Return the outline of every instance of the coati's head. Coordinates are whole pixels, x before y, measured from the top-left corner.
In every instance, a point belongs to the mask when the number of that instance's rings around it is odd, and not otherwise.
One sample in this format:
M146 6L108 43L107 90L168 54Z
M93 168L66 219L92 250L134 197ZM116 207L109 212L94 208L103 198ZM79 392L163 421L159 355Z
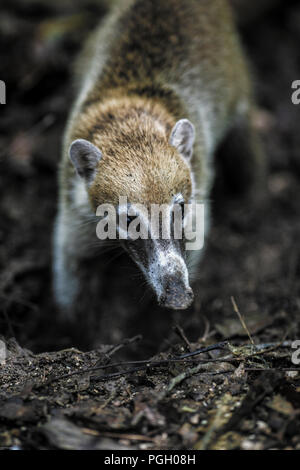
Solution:
M94 133L80 133L89 139L76 138L72 143L69 151L71 160L79 176L84 180L90 203L95 212L103 204L112 204L117 211L117 235L122 245L142 271L154 291L161 306L174 309L185 309L193 302L193 293L190 287L186 259L184 238L175 240L174 230L170 229L170 236L164 237L166 226L174 223L173 211L180 205L188 204L192 196L192 181L189 161L192 155L195 131L193 126L186 118L171 124L144 109L137 109L123 116L119 109L117 117L101 115L95 116L97 124ZM150 218L152 205L163 205L167 210L159 220L158 232L154 236ZM145 235L133 240L130 235L124 236L124 213L126 226L138 220L139 231ZM120 197L128 203L120 206ZM180 223L184 225L184 218L180 213Z

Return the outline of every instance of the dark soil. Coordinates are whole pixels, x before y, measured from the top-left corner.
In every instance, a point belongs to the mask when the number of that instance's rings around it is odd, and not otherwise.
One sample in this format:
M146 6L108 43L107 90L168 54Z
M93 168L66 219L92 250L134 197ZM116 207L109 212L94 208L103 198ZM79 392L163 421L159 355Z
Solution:
M81 319L63 323L58 317L51 293L51 238L57 198L56 176L63 131L72 101L72 62L85 36L103 14L98 1L71 1L2 0L0 16L0 77L7 85L7 105L0 105L0 332L7 354L0 364L0 448L86 448L203 449L214 448L239 449L300 448L300 373L282 370L296 367L291 360L291 341L300 339L300 243L300 136L299 129L300 107L291 103L292 82L300 78L300 5L296 2L278 2L277 6L242 26L241 34L253 68L260 110L257 121L269 160L268 190L270 201L266 209L257 212L250 209L227 187L220 167L212 200L213 223L201 266L195 277L196 300L192 308L183 312L164 311L158 307L137 271L125 255L108 262L110 257L102 258L105 280L98 304L89 315L83 305ZM231 341L224 349L219 347L181 361L174 361L179 355L225 340ZM237 314L234 301L243 317L254 342L264 346L259 350L248 348L250 339ZM157 363L112 365L121 361L149 359Z

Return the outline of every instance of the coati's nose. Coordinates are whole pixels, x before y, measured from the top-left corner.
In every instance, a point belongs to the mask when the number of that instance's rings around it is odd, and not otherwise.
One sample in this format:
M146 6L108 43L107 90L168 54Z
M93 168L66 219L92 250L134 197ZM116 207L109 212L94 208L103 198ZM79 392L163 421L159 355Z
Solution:
M163 307L176 310L183 310L189 307L193 301L194 297L193 292L191 288L186 286L184 282L178 277L173 278L168 276L164 284L164 291L159 299L159 304Z

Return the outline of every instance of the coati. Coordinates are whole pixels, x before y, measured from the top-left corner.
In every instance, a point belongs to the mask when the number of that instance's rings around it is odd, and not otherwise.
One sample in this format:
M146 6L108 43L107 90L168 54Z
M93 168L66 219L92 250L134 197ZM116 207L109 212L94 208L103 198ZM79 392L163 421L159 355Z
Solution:
M72 109L64 138L63 153L59 171L59 206L54 235L54 292L57 303L64 312L72 312L80 291L80 265L90 257L95 257L96 225L95 213L99 204L110 203L119 210L119 196L125 196L130 204L166 204L171 208L174 203L205 202L206 230L209 223L209 199L214 177L214 154L217 147L229 132L237 135L239 142L239 156L236 160L236 178L240 179L243 172L252 184L252 194L257 194L264 166L264 156L252 125L252 114L254 106L251 78L234 23L232 12L226 0L124 0L112 2L114 6L85 44L76 67L77 98ZM182 241L160 239L154 240L150 237L146 240L123 240L119 241L141 270L155 294L160 305L172 309L186 309L193 302L193 292L190 286L187 256L198 264L200 252L191 251L186 253Z

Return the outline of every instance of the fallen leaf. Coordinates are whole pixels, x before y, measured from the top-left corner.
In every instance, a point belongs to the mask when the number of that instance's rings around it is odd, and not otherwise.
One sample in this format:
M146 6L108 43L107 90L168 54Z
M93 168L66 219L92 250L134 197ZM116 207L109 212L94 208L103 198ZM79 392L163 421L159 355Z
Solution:
M239 319L234 317L231 317L226 319L221 323L216 324L215 327L220 334L225 338L230 338L234 336L248 336L246 331L243 327ZM262 315L261 313L255 312L244 315L244 319L250 334L254 335L265 328L273 323L274 319L270 316Z
M281 396L281 395L278 394L274 396L274 398L266 405L270 408L284 415L289 416L294 412L294 409L291 403Z

